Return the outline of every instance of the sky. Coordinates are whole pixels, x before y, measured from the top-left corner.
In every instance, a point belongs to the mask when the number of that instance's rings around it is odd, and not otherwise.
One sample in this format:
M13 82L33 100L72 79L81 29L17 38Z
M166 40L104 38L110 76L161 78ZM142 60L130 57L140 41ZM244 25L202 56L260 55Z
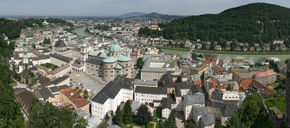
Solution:
M116 16L131 12L143 12L148 13L155 12L164 14L185 15L183 16L205 14L209 13L214 14L219 13L226 9L243 5L250 3L261 2L275 4L286 7L290 8L290 0L0 0L0 16Z

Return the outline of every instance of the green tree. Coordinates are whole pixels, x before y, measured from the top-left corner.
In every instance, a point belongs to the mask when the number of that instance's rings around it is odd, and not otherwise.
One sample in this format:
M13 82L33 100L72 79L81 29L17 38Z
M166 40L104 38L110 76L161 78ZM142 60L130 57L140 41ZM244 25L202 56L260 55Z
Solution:
M48 38L49 39L45 38L44 37L43 44L50 44L50 39Z
M271 121L269 121L269 118L263 106L262 99L260 95L256 93L254 93L246 98L243 103L239 108L237 112L233 114L231 118L226 122L226 128L255 128L257 127L270 128L273 126Z
M9 84L3 84L2 80L1 82L0 80L0 95L1 93L0 102L0 126L6 128L4 127L10 128L11 127L20 128L24 126L24 118L20 108L20 104L17 103L12 89L10 85L9 87Z
M147 123L151 121L152 121L153 117L152 118L151 114L148 109L146 105L142 104L139 108L137 114L134 119L135 122L140 125L144 125L147 126Z
M191 120L192 121L189 121L187 126L185 127L188 128L197 128L196 124Z
M143 58L138 58L137 63L136 65L138 69L141 69L143 65L144 61L143 63Z
M84 97L87 98L88 98L88 91L86 90L84 90Z
M196 53L192 53L192 60L196 60L198 56Z
M115 113L115 115L113 119L113 121L115 124L122 125L123 123L123 114L121 109L119 105Z
M34 99L32 102L29 113L29 116L28 127L37 128L35 127L48 128L56 127L67 128L85 128L87 125L87 121L82 118L78 118L76 114L66 109L59 109L54 106L50 103L48 103L48 102L44 104L40 103L37 99Z
M83 118L79 118L76 122L76 124L72 127L75 128L86 128L87 124L88 126L88 121Z
M126 124L128 124L132 122L133 120L133 116L131 106L129 100L125 103L123 110L123 122Z
M176 128L176 111L177 110L173 109L170 114L167 120L166 121L167 126L168 124L168 128Z

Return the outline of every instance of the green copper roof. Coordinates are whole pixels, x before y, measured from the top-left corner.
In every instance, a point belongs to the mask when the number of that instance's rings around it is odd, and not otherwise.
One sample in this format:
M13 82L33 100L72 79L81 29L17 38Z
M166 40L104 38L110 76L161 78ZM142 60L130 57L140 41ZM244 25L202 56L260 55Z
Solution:
M118 58L119 61L130 61L132 59L129 57L125 56L121 54Z
M102 52L100 56L102 58L108 58L107 54L103 52Z
M86 40L84 39L83 38L82 43L86 43Z
M26 54L24 54L23 57L24 59L28 59L30 57Z
M90 50L88 54L91 56L96 56L100 53L92 50Z
M112 63L117 61L114 57L110 57L108 58L103 60L103 62L108 63Z
M111 52L117 52L121 50L121 47L117 44L112 44L109 49Z
M114 67L117 69L122 69L122 66L118 64Z

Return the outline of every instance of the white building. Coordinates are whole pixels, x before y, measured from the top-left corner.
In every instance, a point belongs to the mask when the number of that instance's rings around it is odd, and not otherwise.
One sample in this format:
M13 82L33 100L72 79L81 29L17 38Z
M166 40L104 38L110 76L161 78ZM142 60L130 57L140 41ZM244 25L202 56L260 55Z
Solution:
M133 94L132 79L128 79L124 77L126 76L117 76L114 80L108 83L96 96L92 98L92 103L91 108L92 116L96 116L100 119L104 119L106 113L111 111L115 112L117 108L122 102L126 102L128 100L133 100Z
M148 87L146 87L138 86L137 88L136 86L135 93L135 99L133 100L139 101L141 103L153 103L153 101L161 101L163 97L164 98L167 98L167 89L165 88Z
M224 92L224 93L222 97L222 100L225 101L239 101L240 100L239 95L240 94L236 91L228 91Z

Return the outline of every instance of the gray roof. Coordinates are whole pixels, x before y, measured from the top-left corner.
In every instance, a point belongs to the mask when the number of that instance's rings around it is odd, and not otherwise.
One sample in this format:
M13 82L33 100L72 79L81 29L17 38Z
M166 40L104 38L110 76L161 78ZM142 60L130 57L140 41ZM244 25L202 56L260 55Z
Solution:
M176 103L175 102L171 97L167 97L169 98L162 98L161 102L162 108L163 109L167 108L170 109L171 109L171 105Z
M171 73L170 72L166 72L160 79L161 82L163 82L163 86L166 87L173 87L174 85L174 84Z
M16 95L17 99L21 101L19 102L21 102L23 106L25 106L26 109L29 109L32 103L32 101L35 97L32 92L29 91L25 89L26 90L24 90Z
M44 87L42 88L38 91L38 92L44 100L45 101L49 98L51 97L52 98L55 96L50 92L48 88Z
M57 92L58 92L63 89L69 88L69 86L67 85L63 85L61 86L57 86L49 87L49 88L52 93Z
M66 75L65 76L57 78L57 79L49 83L48 85L52 85L50 84L56 85L63 81L70 78L68 77L70 76Z
M233 113L237 111L238 107L236 104L232 103L230 104L226 104L222 107L221 112L223 117L224 116L225 117L232 116Z
M137 88L136 86L135 93L140 93L155 94L167 94L167 89L163 87L157 87L159 88L155 87L144 87L138 86Z
M115 98L115 97L121 89L132 89L132 83L133 79L126 78L126 76L122 76L118 75L114 80L109 82L97 95L92 98L92 101L103 104L108 98L113 98L111 99Z
M216 123L215 122L214 116L211 112L211 114L207 114L207 115L201 117L200 120L200 126L209 126Z
M62 61L68 63L74 59L58 54L54 53L56 54L51 54L50 56L57 59Z
M100 65L104 62L103 61L99 59L92 58L90 59L86 62L92 64L96 65Z
M208 109L205 107L195 106L194 105L193 110L196 116L201 116L209 114L208 113Z
M158 84L157 81L146 80L136 79L134 80L134 84L148 85L157 85Z
M208 101L210 102L206 102L206 106L211 107L222 109L224 105L224 103L218 102L214 102Z
M196 104L205 104L205 98L204 94L200 93L196 93L192 95L185 95L184 98L184 103L186 106Z
M63 40L59 39L58 42L57 40L54 46L57 47L66 47L66 45Z
M86 111L82 110L83 109L79 109L74 112L80 117L86 117L87 115Z
M218 100L222 100L223 92L220 90L217 89L213 91L212 94L212 99Z

